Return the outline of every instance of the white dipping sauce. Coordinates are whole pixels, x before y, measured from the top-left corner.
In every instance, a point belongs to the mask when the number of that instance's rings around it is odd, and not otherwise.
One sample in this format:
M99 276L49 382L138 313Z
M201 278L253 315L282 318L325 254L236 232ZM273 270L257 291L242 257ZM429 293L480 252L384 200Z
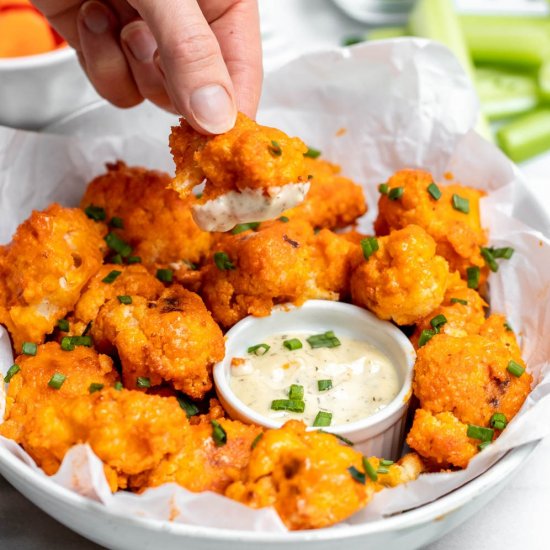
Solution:
M292 418L303 420L307 425L312 425L319 411L332 413L331 426L350 423L371 416L385 407L393 400L400 390L398 373L388 357L371 344L335 334L342 345L330 348L324 347L314 348L305 340L314 333L287 333L274 336L261 342L252 342L250 346L261 343L269 344L270 348L265 354L247 353L243 358L233 358L230 374L230 385L235 395L251 408L267 418L285 421ZM292 384L303 386L305 407L303 413L271 409L273 400L289 399L289 389ZM284 341L297 338L302 344L302 349L290 350L284 346ZM332 388L321 392L318 387L318 380L331 380Z

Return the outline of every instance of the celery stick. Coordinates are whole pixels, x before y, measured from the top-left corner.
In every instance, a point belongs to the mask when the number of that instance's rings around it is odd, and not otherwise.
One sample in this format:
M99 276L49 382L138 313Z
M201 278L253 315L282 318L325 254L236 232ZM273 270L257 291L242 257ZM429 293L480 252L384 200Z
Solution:
M537 110L522 116L503 126L497 131L497 137L499 144L503 150L510 158L516 162L521 162L550 149L550 108L546 108Z
M368 40L379 40L395 38L404 37L410 35L406 27L381 27L372 29L368 33Z
M550 103L550 61L548 61L543 64L539 70L538 75L538 79L539 91L541 100L547 103Z
M537 82L534 77L526 73L510 71L494 67L477 67L475 71L476 88L480 98L484 114L491 120L497 120L519 114L534 109L539 101Z
M497 63L527 67L539 67L550 55L550 19L545 17L535 18L518 17L462 16L460 20L466 42L472 57L475 62Z

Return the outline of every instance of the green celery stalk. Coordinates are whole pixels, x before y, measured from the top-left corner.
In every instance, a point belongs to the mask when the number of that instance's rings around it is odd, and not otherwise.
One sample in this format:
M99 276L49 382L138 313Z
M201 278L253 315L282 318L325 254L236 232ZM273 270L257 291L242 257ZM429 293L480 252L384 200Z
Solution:
M367 36L369 41L375 40L379 40L411 36L406 27L379 27L373 29L369 31Z
M497 138L500 146L509 157L516 162L521 162L550 149L550 108L543 108L524 115L501 127L497 133Z

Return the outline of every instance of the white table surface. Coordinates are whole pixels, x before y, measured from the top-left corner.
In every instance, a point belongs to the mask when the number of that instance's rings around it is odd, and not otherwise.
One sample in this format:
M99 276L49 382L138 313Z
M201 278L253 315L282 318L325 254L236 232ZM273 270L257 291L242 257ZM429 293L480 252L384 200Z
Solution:
M550 439L546 439L520 471L488 506L473 518L424 550L488 550L503 549L547 550L550 546L550 530L548 525L550 507ZM365 27L348 18L332 5L331 0L260 0L263 18L264 56L267 71L302 53L340 44L343 37L361 32ZM0 549L13 550L53 550L62 547L66 550L77 549L88 550L100 548L56 522L29 502L0 477ZM531 161L522 167L528 178L530 185L550 214L550 153Z

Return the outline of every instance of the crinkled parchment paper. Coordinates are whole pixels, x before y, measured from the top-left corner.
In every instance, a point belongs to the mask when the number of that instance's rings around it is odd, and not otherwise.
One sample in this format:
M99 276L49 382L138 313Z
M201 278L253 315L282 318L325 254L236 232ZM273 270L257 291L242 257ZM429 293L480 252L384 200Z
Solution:
M505 314L521 339L524 357L537 384L521 411L496 442L474 458L465 471L421 476L416 482L377 494L370 505L349 520L353 524L416 507L442 496L479 475L512 448L542 438L550 432L550 241L542 234L550 234L547 218L533 205L519 171L494 147L472 132L478 106L475 95L456 59L444 48L426 41L404 39L318 53L300 58L267 77L259 120L302 137L309 145L321 149L325 158L341 163L345 174L364 184L370 210L362 224L364 230L370 230L377 201L377 184L402 167L428 168L438 180L449 170L459 182L488 190L488 196L482 200L483 223L490 231L492 245L514 247L516 252L510 261L501 262L499 272L490 276L491 308ZM135 132L125 137L90 138L41 135L0 128L0 242L8 242L17 225L29 215L32 208L43 208L53 200L69 205L77 204L87 181L103 171L103 163L120 158L131 164L173 170L167 152L168 124L161 133ZM223 528L280 531L285 529L273 509L252 510L212 493L194 494L172 484L152 489L140 496L123 492L111 495L99 461L86 445L78 445L68 453L60 470L51 480L100 502L115 512ZM0 438L0 455L11 452L44 476L25 452L12 442ZM0 339L0 370L5 373L13 361L5 332ZM0 409L4 407L5 391L0 387Z

